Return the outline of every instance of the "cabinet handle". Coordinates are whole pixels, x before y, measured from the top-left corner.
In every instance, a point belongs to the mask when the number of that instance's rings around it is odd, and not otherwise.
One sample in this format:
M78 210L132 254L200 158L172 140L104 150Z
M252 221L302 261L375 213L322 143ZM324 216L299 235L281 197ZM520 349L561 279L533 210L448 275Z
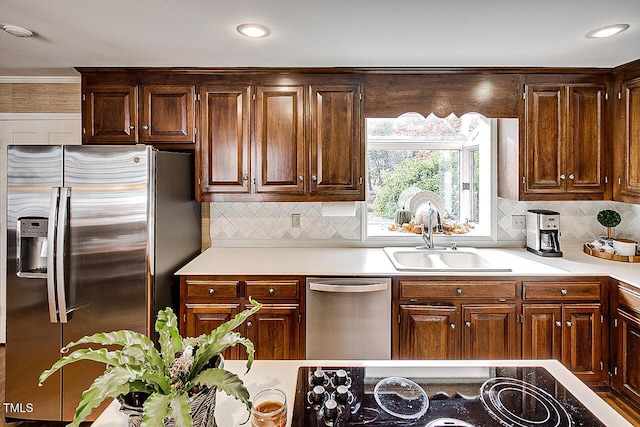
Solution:
M461 288L457 288L456 290L456 294L458 295L462 295L463 294L463 290Z
M451 323L450 326L451 329L454 330L456 329L456 327L454 323Z
M304 178L301 174L298 178L298 180L302 182L303 180L304 182Z
M569 177L569 179L574 180L574 178L575 178L573 174L570 174Z
M132 130L136 127L132 125L131 125L128 127Z
M571 321L567 321L566 323L567 327L570 327L568 328L572 327L572 323Z
M562 327L562 323L559 321L557 321L555 322L557 327L561 328Z
M470 321L466 321L465 324L466 327L469 328L471 327L471 323Z
M247 181L248 180L248 176L247 175L243 175L242 178L243 181Z
M561 174L560 177L561 180L565 180L566 178L565 174Z
M275 294L275 290L272 288L270 288L268 292L270 296L273 296Z
M561 289L560 292L562 296L566 296L568 293L567 289Z
M148 130L149 128L149 126L147 125L143 125L142 128L144 130Z
M317 177L316 175L312 175L311 177L312 181L315 181L313 182L317 181Z
M215 289L213 288L209 288L208 291L209 295L213 295L215 293Z
M248 322L247 323L247 328L251 328L252 326L252 322L250 321Z

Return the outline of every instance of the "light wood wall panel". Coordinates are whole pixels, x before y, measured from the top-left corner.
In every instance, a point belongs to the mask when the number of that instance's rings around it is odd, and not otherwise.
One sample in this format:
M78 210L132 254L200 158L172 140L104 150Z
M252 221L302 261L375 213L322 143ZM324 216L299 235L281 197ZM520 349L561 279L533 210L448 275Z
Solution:
M4 83L0 85L0 113L81 113L81 88L80 83Z

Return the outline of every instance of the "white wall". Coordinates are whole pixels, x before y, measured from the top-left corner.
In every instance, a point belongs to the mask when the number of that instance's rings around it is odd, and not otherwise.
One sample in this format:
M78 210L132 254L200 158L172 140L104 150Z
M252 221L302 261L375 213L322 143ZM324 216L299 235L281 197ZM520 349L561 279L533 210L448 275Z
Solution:
M2 200L0 214L0 343L6 343L6 261L7 257L6 250L7 246L6 237L6 203L7 145L57 145L61 144L72 145L81 144L81 114L62 114L48 113L44 114L22 113L0 113L0 200Z

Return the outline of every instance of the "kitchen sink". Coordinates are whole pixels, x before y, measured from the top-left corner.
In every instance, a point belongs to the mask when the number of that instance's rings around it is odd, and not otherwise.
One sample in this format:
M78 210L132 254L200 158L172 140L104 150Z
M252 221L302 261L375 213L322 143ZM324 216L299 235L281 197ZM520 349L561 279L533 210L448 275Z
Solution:
M506 272L511 271L511 268L497 265L480 254L473 248L455 249L423 249L404 247L385 247L384 251L397 270L406 270L440 272Z

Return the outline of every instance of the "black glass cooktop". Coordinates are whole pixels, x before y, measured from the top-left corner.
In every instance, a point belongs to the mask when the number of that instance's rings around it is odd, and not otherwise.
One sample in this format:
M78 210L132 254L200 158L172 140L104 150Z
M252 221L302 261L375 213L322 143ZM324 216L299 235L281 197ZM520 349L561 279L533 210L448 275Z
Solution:
M445 427L524 426L529 427L604 426L589 410L570 393L546 369L539 367L392 367L345 367L337 366L317 367L299 367L293 414L292 427L386 426Z

